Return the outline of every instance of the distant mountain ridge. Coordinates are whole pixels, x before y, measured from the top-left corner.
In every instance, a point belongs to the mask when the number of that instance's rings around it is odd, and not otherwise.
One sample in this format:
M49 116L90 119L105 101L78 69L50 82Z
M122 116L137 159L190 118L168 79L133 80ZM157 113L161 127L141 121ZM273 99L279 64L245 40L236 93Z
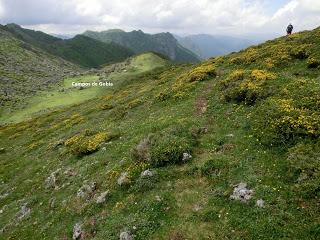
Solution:
M18 25L14 24L7 24L4 28L5 30L10 32L17 38L45 51L69 61L80 65L84 67L98 67L105 64L113 63L122 61L134 54L132 51L115 43L106 43L81 35L76 35L75 37L68 39L63 39L44 33L44 32L25 29Z
M197 35L190 35L185 37L181 37L176 35L175 36L179 43L184 47L194 52L199 55L202 59L206 59L212 57L223 55L233 52L235 52L248 47L257 43L257 41L234 37L228 36L217 36L206 34L199 34Z
M150 51L157 52L164 55L168 56L171 60L179 62L198 62L199 58L196 54L180 45L171 33L147 34L140 30L137 31L127 32L117 29L113 29L101 32L89 31L84 32L83 35L100 41L105 43L109 43L113 42L118 44L131 50L137 54Z

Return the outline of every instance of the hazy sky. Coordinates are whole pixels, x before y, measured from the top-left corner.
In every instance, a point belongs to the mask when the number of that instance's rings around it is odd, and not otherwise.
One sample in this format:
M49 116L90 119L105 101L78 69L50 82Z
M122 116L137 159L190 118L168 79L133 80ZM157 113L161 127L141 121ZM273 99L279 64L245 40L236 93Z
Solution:
M0 23L4 24L14 22L28 28L37 29L50 33L71 34L79 33L88 29L93 30L104 30L112 28L119 28L127 30L141 29L146 32L157 32L168 31L179 34L188 34L203 33L226 35L247 35L268 33L275 35L283 33L288 23L292 22L297 30L311 29L320 25L320 0L194 0L0 0Z

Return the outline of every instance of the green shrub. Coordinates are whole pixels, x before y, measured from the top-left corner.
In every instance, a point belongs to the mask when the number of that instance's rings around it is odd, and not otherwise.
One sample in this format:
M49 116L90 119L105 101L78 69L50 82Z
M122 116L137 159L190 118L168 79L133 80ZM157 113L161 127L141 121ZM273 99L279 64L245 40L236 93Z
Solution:
M113 109L113 105L106 103L107 104L102 104L100 107L101 110L108 110Z
M191 70L185 73L180 75L176 80L172 88L174 93L175 92L181 92L186 91L194 87L198 82L206 80L210 78L213 78L217 76L216 68L213 62L207 61L209 62L204 63L199 66L194 68Z
M253 70L250 74L241 70L235 70L224 80L220 82L221 89L223 92L223 97L227 102L234 101L239 103L244 102L248 104L254 104L257 100L262 99L268 96L270 91L267 87L269 80L273 80L277 77L272 73L267 71L261 70Z
M179 83L180 81L185 83L190 82L196 82L205 80L210 77L214 77L217 75L215 66L212 64L203 64L195 68L185 74L181 75L179 79L178 80Z
M164 101L168 99L172 96L172 94L170 90L171 89L166 89L166 90L159 92L155 97L156 100L162 102L160 101Z
M312 57L310 59L309 57L307 62L308 68L316 68L320 66L320 60L316 59Z
M131 101L128 103L128 108L131 109L138 107L138 106L143 104L143 101L140 99L135 99Z
M246 64L250 64L256 62L259 56L259 55L258 51L254 48L247 48L249 49L240 52L237 56L230 59L229 63L232 65L237 64L235 65Z
M111 111L112 111L111 115L113 120L119 120L125 117L128 112L126 106L121 105L119 106L118 106L112 109Z
M245 71L241 69L237 69L239 70L235 70L229 74L229 76L220 82L221 89L224 90L233 86L235 86L239 83L236 82L244 80L245 75Z
M236 65L239 64L243 63L243 59L240 57L235 57L230 59L230 64L234 65L235 63Z
M320 196L320 140L315 143L300 143L295 146L289 150L288 158L290 169L291 174L293 175L295 184L294 189L298 194L305 198L312 198Z
M213 178L220 175L220 171L221 172L219 164L214 160L208 160L200 169L201 175L204 176L211 178Z
M170 164L176 164L183 163L183 154L186 153L191 154L192 150L196 143L196 139L194 135L188 129L181 127L173 127L149 136L141 141L132 151L132 156L135 160L149 163L152 167L159 167L164 166Z
M256 133L263 141L268 142L273 142L273 141L286 143L289 141L296 141L303 138L317 139L320 135L320 88L319 83L309 80L300 80L288 85L285 89L283 89L280 95L269 99L259 106L253 114L253 126Z
M114 134L104 132L100 132L95 134L90 133L89 131L85 131L84 133L78 134L75 135L65 141L64 144L69 150L73 155L80 156L87 155L99 150L101 144L116 137L116 135Z
M150 150L151 159L151 164L154 166L164 166L168 164L175 164L182 163L183 153L191 153L193 146L192 140L188 138L174 135L166 134L162 134L154 139L152 146Z
M150 162L151 157L150 155L151 137L152 136L148 136L147 138L142 139L138 145L134 148L132 150L132 157L137 160L144 162Z
M308 58L308 57L310 54L309 50L307 49L309 49L309 45L307 44L303 44L305 45L296 46L298 47L293 47L290 52L290 55L294 58L302 60Z

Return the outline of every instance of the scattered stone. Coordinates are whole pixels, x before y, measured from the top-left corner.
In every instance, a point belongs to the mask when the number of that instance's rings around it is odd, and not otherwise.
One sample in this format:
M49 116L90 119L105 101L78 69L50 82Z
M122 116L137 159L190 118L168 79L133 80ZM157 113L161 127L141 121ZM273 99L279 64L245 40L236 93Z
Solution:
M64 172L64 176L65 175L69 177L72 177L77 175L76 171L71 168L67 168Z
M56 198L54 197L49 200L49 204L50 208L54 208L55 206Z
M253 195L254 191L247 188L247 184L245 183L238 183L240 184L236 185L233 191L233 193L230 197L230 199L234 200L243 201L241 202L246 202L251 199L252 195Z
M5 148L0 148L0 154L5 153Z
M106 197L109 195L109 191L106 191L102 193L101 192L100 196L97 197L96 202L97 204L101 204L105 202L106 201Z
M81 225L80 223L76 223L73 229L73 239L76 240L81 238L82 232Z
M221 154L226 152L231 151L237 146L233 144L224 144L222 145L217 147L215 150L217 154Z
M121 173L121 174L117 181L118 185L122 186L123 185L129 182L128 175L128 173L126 172L125 172Z
M10 193L4 193L0 195L0 199L2 199L6 198L9 194Z
M192 157L189 153L183 153L183 156L182 161L185 162L193 158Z
M195 206L194 204L193 210L194 212L198 212L202 210L203 208L203 207L197 204Z
M108 148L104 147L103 146L102 151L106 151L107 149Z
M8 205L4 205L0 211L0 214L4 213L4 211L5 211L9 208Z
M31 210L31 209L27 207L27 204L24 204L21 208L19 212L17 214L17 216L16 214L18 220L20 220L24 218L30 214Z
M257 199L256 205L260 208L264 208L265 204L265 201L261 199L259 199L258 201Z
M155 197L158 202L161 202L162 200L160 196L158 195L155 196Z
M120 240L133 240L134 239L132 235L131 236L130 232L126 231L125 232L121 232L120 235Z
M89 199L92 195L94 191L95 191L97 186L96 182L93 182L89 184L85 184L78 190L77 195L78 197L83 198Z
M146 177L150 177L154 176L154 172L152 172L152 171L148 169L149 170L146 170L141 173L141 177L145 178Z
M46 185L46 189L50 189L51 188L56 189L59 187L55 184L57 183L57 178L59 173L61 169L60 168L50 174L50 176L46 179L45 184Z
M233 138L234 136L234 134L227 134L226 137L228 137Z

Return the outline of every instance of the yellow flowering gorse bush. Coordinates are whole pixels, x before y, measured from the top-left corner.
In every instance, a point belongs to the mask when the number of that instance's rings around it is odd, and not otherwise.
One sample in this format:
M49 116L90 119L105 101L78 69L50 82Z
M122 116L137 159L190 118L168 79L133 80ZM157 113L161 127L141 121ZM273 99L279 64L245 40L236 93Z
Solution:
M223 96L226 101L230 101L243 102L251 104L256 102L257 100L266 97L266 86L268 81L276 79L276 75L270 72L263 70L258 70L246 71L239 69L241 70L236 70L230 73L228 77L220 82L221 90L223 90Z
M86 133L82 134L78 134L73 136L65 141L64 144L69 150L71 153L77 156L87 155L96 151L99 149L101 144L107 140L108 140L108 136L107 133L103 132L99 132L99 133L93 135L89 135L89 137Z
M279 96L272 97L259 107L257 111L254 115L255 132L263 139L269 140L271 139L279 140L283 142L300 139L301 138L310 138L315 139L320 137L320 86L316 81L308 80L300 80L289 85L283 90Z

